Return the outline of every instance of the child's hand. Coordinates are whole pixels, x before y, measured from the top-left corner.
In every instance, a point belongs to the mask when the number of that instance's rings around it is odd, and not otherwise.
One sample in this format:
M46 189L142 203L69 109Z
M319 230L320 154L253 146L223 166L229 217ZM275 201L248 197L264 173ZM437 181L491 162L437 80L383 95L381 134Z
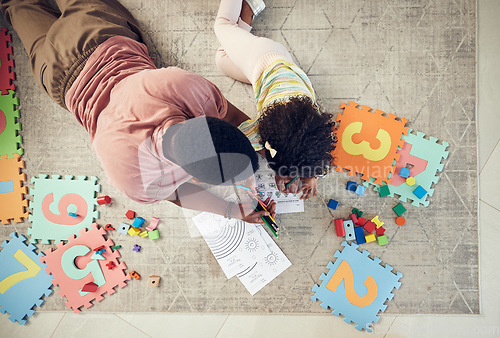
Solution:
M274 218L276 214L275 210L276 208L276 202L271 200L268 198L263 202L266 206L267 211L255 211L254 207L254 203L242 203L238 205L234 205L232 215L240 215L235 218L239 218L249 223L265 223L261 217L266 216L270 216ZM243 215L241 214L243 211Z
M302 183L303 183L299 191L300 192L302 191L303 193L300 199L304 199L306 200L310 197L315 196L317 195L317 191L318 179L316 178L301 178Z
M276 174L275 177L276 185L279 191L283 193L296 193L299 191L299 187L300 181L299 179L294 180L287 188L286 185L294 179L295 176L280 176Z

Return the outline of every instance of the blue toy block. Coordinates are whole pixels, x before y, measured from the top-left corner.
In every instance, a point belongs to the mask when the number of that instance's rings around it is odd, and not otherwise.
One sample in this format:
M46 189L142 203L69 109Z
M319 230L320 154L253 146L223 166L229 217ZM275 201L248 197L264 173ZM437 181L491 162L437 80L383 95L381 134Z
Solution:
M339 204L339 202L335 200L331 199L330 200L328 204L328 207L334 210L336 210Z
M357 250L358 245L344 241L341 245L344 247L342 251L338 251L334 254L335 262L329 262L327 266L329 272L320 276L321 284L313 287L315 294L310 298L314 301L321 301L321 306L326 309L333 309L332 314L337 316L341 314L345 317L344 321L348 323L352 322L356 324L355 328L361 332L364 328L368 332L372 331L374 323L378 322L379 318L378 313L386 310L386 303L394 297L393 290L399 288L401 284L400 279L403 275L399 272L393 273L390 265L381 266L379 257L369 258L370 252Z
M355 227L354 229L355 233L356 241L358 245L366 243L365 237L364 234L363 227Z
M355 237L354 224L352 220L344 220L343 223L344 223L345 237L347 241L355 240Z
M355 193L361 196L363 195L366 189L364 186L360 185L359 184L356 188Z
M132 226L136 228L140 228L143 224L145 221L145 219L141 217L136 217L133 222L132 225Z
M79 215L73 212L69 212L68 215L72 217L78 217Z
M410 174L410 169L409 169L405 167L401 167L399 172L399 176L403 177L404 178L408 178Z
M412 193L420 199L422 199L427 193L427 192L420 184Z
M346 190L355 192L356 190L357 183L352 181L348 181L346 186Z

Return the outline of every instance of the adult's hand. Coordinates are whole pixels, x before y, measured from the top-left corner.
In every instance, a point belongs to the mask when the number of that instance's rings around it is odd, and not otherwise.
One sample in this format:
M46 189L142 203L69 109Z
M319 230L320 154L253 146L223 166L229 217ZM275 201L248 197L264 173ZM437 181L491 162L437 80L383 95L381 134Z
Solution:
M254 207L256 202L249 202L238 204L233 205L231 214L233 217L241 219L249 223L264 223L262 216L270 216L274 218L276 214L276 202L271 200L268 198L263 202L266 206L267 211L255 211Z

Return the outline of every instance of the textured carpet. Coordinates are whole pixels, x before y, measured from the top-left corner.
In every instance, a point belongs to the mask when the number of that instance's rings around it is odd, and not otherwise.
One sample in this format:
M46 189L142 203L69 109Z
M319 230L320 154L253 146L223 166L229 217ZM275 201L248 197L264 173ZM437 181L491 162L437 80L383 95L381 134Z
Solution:
M407 118L411 128L449 143L449 155L429 206L417 208L407 204L406 225L400 228L393 222L396 199L379 197L372 189L360 197L344 189L349 176L335 172L320 181L320 195L307 202L305 213L278 216L282 234L276 242L294 265L252 298L237 279L226 279L203 239L190 230L189 214L166 202L147 206L132 202L108 184L96 158L91 151L88 136L72 115L51 102L36 85L31 75L27 56L17 35L13 33L17 78L17 95L20 100L27 178L40 174L94 175L99 177L103 192L113 197L113 205L100 208L100 224L125 222L124 213L130 208L144 218L159 217L161 238L157 241L142 240L113 233L110 237L123 246L121 252L126 265L145 276L156 274L162 277L159 289L147 288L145 279L135 281L90 309L97 311L133 311L263 313L329 313L310 300L312 288L340 245L331 222L335 217L346 217L353 206L385 221L389 244L381 247L373 243L362 245L370 252L403 273L402 284L387 308L387 313L479 313L477 186L475 94L475 4L474 0L364 1L294 1L276 0L268 2L268 8L254 22L255 33L275 39L288 47L296 61L310 77L321 105L328 111L338 112L341 102L353 101ZM218 1L122 0L123 4L133 13L143 28L150 51L158 66L175 65L203 75L220 87L228 99L250 115L256 114L251 87L226 78L215 68L214 55L218 45L212 28ZM26 234L28 222L0 226L0 241L13 231ZM65 310L64 301L55 291L40 310ZM324 203L334 197L342 203L334 213ZM141 253L132 252L135 243L143 245ZM0 25L6 26L4 18L0 18ZM39 245L44 251L49 245Z

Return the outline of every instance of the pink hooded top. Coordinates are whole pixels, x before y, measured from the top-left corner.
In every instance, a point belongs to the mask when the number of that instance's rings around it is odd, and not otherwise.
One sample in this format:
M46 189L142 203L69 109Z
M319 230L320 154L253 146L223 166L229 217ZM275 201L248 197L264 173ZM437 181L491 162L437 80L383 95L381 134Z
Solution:
M68 108L86 129L90 136L92 146L110 183L133 200L144 203L152 203L163 200L172 195L179 186L192 178L182 168L164 157L162 149L162 138L167 128L176 123L200 116L209 116L223 119L227 111L227 101L218 88L212 83L199 75L174 67L157 69L149 55L145 45L129 38L117 36L104 41L90 56L84 68L67 93L65 99Z

